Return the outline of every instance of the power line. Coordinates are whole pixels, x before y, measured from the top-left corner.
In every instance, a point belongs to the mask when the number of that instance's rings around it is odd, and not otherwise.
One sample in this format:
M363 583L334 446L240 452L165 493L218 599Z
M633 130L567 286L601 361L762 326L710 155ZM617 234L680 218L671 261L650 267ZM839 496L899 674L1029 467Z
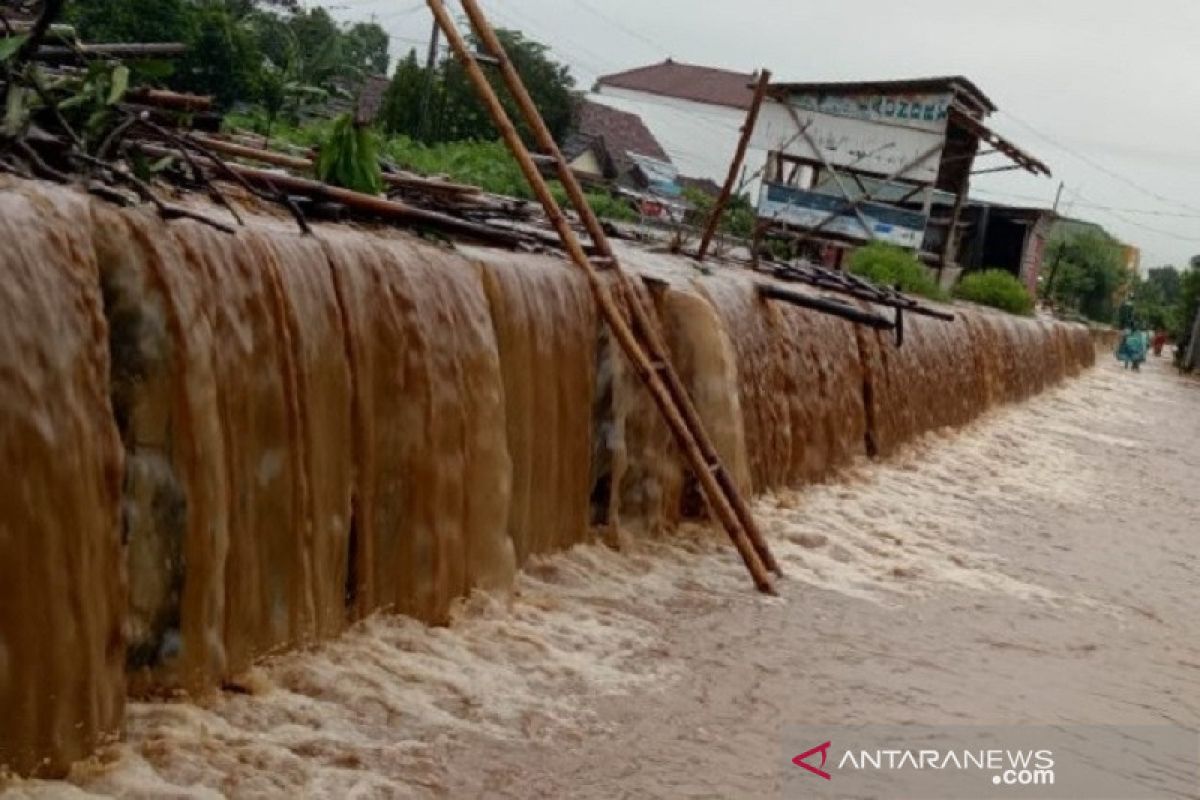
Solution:
M415 3L408 7L396 11L381 15L376 21L378 23L388 22L413 15L419 11L423 10L427 7L425 1ZM370 0L373 2L377 0Z
M1069 206L1095 210L1173 219L1200 219L1200 213L1169 212L1139 208L1128 208L1084 201L1080 190L1071 189L1072 199L1067 200L1064 204ZM1007 197L1030 201L1045 202L1045 198L1036 196L996 190L980 189L972 189L972 193L978 194Z
M1169 198L1107 167L1093 159L1059 142L1053 138L1041 132L1028 123L1015 116L1011 112L1001 111L1000 113L1024 128L1032 134L1040 139L1077 159L1103 174L1128 186L1168 206L1186 208L1194 212L1200 213L1200 209L1183 202Z
M637 31L626 26L621 22L600 11L584 0L572 0L577 5L608 24L615 29L640 42L647 46L658 55L667 55L669 50Z
M1123 222L1128 225L1141 229L1148 232L1186 242L1200 242L1200 237L1186 236L1140 223L1129 218L1118 212L1107 210L1100 210L1100 213L1105 213Z

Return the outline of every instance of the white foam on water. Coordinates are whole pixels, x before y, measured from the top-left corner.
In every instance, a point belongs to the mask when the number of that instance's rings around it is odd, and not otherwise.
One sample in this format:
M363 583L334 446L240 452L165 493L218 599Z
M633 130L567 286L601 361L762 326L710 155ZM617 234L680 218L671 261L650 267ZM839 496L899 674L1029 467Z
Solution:
M405 618L378 614L331 643L269 659L241 682L246 694L226 693L202 703L164 702L131 704L125 740L73 770L71 783L21 782L9 789L13 797L265 797L269 796L424 797L444 794L448 754L459 736L483 736L515 743L581 739L610 725L599 712L605 698L670 684L686 674L685 665L661 643L676 614L750 603L803 605L810 586L888 606L940 592L1002 594L1037 603L1095 605L1093 598L1042 586L1027 573L1020 575L988 544L990 522L1000 509L1020 516L1011 499L1037 497L1050 502L1078 503L1105 487L1102 475L1065 440L1086 437L1101 445L1124 447L1124 441L1101 434L1102 420L1137 414L1137 401L1115 391L1112 370L1099 370L1025 405L996 411L962 432L930 435L886 463L857 465L836 482L763 497L756 513L788 575L783 599L756 596L729 545L713 530L687 525L667 540L635 542L622 553L594 544L530 562L508 599L477 595L460 604L448 628L430 628Z

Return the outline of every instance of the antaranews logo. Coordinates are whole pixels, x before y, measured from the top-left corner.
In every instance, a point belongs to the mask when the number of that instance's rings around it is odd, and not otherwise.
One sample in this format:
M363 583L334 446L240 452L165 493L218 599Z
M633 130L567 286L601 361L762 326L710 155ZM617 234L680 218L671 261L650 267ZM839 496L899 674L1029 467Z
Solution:
M1008 799L1034 797L1103 800L1154 800L1176 796L1192 796L1200 780L1200 738L1195 731L1167 726L1063 726L929 727L888 725L882 726L811 726L790 728L786 731L784 788L786 798L869 796L883 799L921 797L925 800L957 800L964 797ZM1174 764L1170 772L1125 770L1107 766L1146 761Z
M828 755L828 751L832 745L832 741L828 741L823 744L813 748L797 756L792 760L795 765L804 769L817 776L826 780L831 780L832 776L822 768L826 766ZM807 763L807 759L816 755L820 752L821 758L820 768L815 767Z
M1045 749L1034 750L982 749L916 749L897 747L848 749L837 759L836 770L846 773L871 771L882 772L917 771L977 771L989 773L991 784L998 786L1052 786L1055 782L1055 763L1053 751ZM824 780L832 780L832 774L825 770L832 745L832 739L791 759L793 764ZM819 754L821 759L819 768L808 762Z

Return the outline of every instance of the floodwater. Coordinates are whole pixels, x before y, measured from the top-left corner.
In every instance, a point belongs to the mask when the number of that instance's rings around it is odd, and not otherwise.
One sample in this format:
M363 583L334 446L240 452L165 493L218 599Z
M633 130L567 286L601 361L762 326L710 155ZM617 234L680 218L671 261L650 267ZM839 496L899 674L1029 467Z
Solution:
M782 729L795 724L1172 724L1200 728L1200 460L1200 383L1177 377L1160 361L1133 375L1103 359L1098 369L1026 403L999 409L960 431L928 436L883 463L855 465L837 482L761 498L756 509L789 576L778 599L756 596L727 544L710 530L689 529L666 541L639 543L620 553L593 545L529 563L511 601L478 596L458 608L448 628L428 628L402 618L373 617L330 644L273 659L203 707L183 702L131 704L126 739L73 771L70 783L19 783L12 796L227 797L771 797L780 789Z

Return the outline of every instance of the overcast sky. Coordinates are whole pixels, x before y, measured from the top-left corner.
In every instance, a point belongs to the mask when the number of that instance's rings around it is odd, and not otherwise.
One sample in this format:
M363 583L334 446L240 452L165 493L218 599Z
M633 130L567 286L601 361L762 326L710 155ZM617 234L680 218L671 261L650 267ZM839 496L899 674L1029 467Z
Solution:
M1008 0L987 3L971 0L488 0L483 3L497 25L517 28L552 47L559 59L570 64L584 89L598 76L672 57L676 60L748 71L767 66L781 80L881 79L957 74L969 76L1001 109L991 120L992 126L1051 165L1056 177L1036 179L1017 172L977 177L972 190L981 198L1028 205L1052 205L1059 180L1065 181L1062 210L1100 223L1117 236L1143 248L1143 267L1185 262L1200 251L1200 0ZM392 34L394 54L428 41L431 18L423 0L333 0L325 3L343 19L375 19Z

